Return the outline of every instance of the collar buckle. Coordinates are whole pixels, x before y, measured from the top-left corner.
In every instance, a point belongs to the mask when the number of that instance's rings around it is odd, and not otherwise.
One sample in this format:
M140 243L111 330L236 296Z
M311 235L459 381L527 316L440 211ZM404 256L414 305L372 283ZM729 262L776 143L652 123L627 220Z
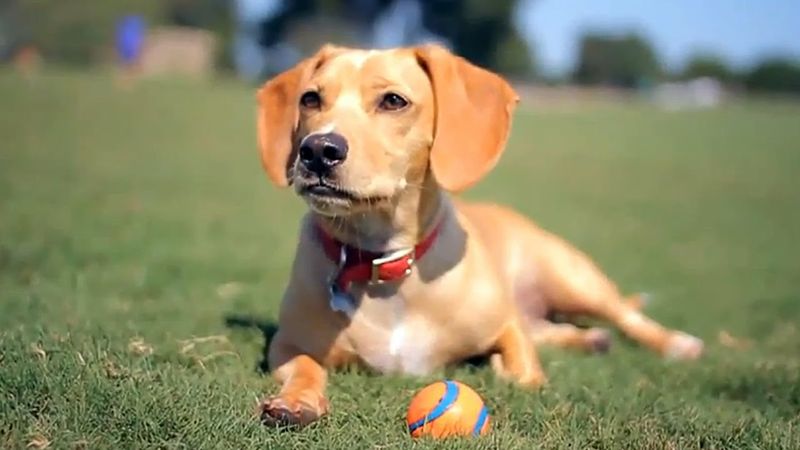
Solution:
M397 281L395 280L385 280L380 277L380 267L384 264L400 260L406 258L408 266L403 274L402 278L404 278L411 274L416 258L416 251L414 247L411 247L391 252L387 255L380 258L373 259L371 263L370 279L369 284L383 284L389 281Z

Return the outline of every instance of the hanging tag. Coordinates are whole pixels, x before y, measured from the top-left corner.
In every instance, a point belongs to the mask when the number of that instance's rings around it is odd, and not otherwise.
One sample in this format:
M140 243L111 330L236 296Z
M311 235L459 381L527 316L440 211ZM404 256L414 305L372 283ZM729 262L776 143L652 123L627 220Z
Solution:
M331 275L328 280L329 300L330 307L333 311L342 312L351 315L355 308L355 302L352 296L347 292L339 287L337 282L339 274L346 264L346 248L343 244L340 251L340 259L336 270Z
M337 284L334 282L329 284L330 306L333 311L342 312L351 315L355 308L355 302L352 296L348 292L341 290Z

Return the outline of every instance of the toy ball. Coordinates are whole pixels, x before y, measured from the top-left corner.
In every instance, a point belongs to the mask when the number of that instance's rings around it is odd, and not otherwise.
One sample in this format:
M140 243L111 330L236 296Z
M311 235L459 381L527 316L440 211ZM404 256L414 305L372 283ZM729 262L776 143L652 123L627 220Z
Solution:
M408 408L406 417L409 433L415 438L426 436L437 438L452 436L476 436L488 433L490 427L490 423L488 411L482 399L474 390L460 382L447 380L434 383L427 386L418 392L411 401Z

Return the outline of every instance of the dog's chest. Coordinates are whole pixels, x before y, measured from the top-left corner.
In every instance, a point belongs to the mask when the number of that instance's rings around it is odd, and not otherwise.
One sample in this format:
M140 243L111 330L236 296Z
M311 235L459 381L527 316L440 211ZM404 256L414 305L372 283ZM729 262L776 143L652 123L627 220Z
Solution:
M423 316L409 309L400 293L387 297L374 298L367 295L362 297L358 308L351 318L351 324L347 332L351 344L361 360L372 369L384 373L401 373L421 375L429 372L441 363L433 355L441 355L437 327Z

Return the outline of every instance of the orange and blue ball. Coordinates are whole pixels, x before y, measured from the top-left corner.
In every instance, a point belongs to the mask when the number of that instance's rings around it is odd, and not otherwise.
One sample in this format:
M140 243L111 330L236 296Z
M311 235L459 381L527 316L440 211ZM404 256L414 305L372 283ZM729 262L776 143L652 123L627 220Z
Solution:
M436 438L451 436L476 436L488 433L490 426L490 419L488 410L481 397L471 388L460 382L447 380L434 383L427 386L418 392L411 401L408 408L406 418L409 433L414 437L430 436Z

